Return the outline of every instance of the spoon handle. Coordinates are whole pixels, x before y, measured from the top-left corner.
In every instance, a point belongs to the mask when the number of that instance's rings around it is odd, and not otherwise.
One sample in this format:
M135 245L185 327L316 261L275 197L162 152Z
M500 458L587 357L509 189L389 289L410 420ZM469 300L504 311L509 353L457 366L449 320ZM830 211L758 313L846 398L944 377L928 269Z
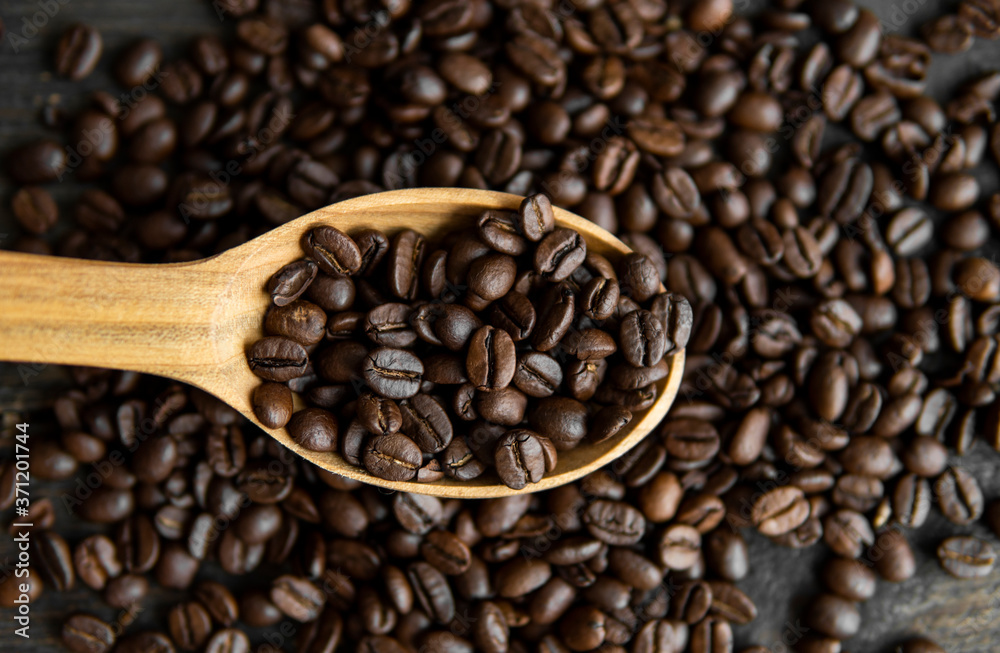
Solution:
M211 318L215 307L214 280L195 264L146 265L92 261L0 251L0 360L92 366L144 372L184 380L196 377L200 368L212 365Z

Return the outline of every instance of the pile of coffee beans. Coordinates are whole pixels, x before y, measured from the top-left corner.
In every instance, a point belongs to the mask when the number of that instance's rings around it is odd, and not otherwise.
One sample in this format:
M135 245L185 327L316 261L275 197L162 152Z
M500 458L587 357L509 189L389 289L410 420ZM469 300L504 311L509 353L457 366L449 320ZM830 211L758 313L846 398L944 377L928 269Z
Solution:
M189 261L218 253L325 204L382 190L420 186L490 188L528 197L539 193L614 233L652 264L666 291L687 299L693 313L685 377L671 414L652 435L614 464L555 491L479 502L385 493L326 473L290 453L224 405L199 391L131 373L76 368L51 410L0 423L0 509L9 512L16 493L11 424L31 417L33 564L28 591L38 607L65 591L78 611L57 624L70 651L331 651L646 651L839 653L852 645L876 586L994 575L1000 509L962 459L995 460L1000 438L1000 271L996 259L1000 198L985 182L1000 158L1000 73L985 71L953 82L951 99L925 96L933 51L952 51L1000 37L998 0L962 0L915 38L883 29L876 14L847 0L780 0L749 15L736 15L731 0L427 1L378 3L295 0L219 0L213 4L232 31L197 37L183 55L170 59L152 38L110 54L96 29L74 25L55 47L54 71L85 86L109 53L118 88L95 91L78 111L49 103L40 114L51 135L5 152L19 232L3 244L24 252L148 263ZM745 534L752 530L782 547L823 547L822 592L805 603L802 631L750 648L739 628L756 617ZM423 279L317 273L302 299L323 309L309 325L321 351L343 342L392 290ZM317 399L294 379L256 396L275 424L291 418L286 389ZM940 565L924 565L909 541L932 517L955 530L933 534ZM275 283L274 328L289 316L277 311L312 268L304 262ZM19 591L10 573L0 583L0 606L12 607ZM902 653L941 651L925 639L900 645ZM319 299L351 293L354 304L328 309ZM474 233L466 241L492 257L489 239ZM382 403L371 398L362 410L376 415ZM155 608L167 588L172 605Z
M524 199L518 211L487 210L476 220L476 229L458 229L438 248L410 229L390 238L378 230L363 230L352 237L331 226L314 227L302 240L309 258L290 263L274 274L267 284L273 302L264 322L265 336L247 350L248 366L266 382L254 391L253 406L260 423L273 428L286 426L293 441L311 452L338 451L344 460L386 480L432 482L446 477L466 481L478 478L491 467L506 486L521 490L554 469L560 452L604 441L626 430L635 412L648 409L657 399L657 383L669 376L673 352L685 347L691 331L692 309L684 297L662 291L655 264L638 252L624 257L617 265L590 250L577 230L557 227L550 200L542 193ZM292 414L291 381L311 405Z

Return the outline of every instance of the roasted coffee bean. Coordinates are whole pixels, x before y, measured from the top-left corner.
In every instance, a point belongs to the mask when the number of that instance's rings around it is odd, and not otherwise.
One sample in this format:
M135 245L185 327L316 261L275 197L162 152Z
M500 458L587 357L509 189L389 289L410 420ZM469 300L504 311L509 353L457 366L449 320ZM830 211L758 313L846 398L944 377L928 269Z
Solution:
M664 422L661 433L669 454L681 460L696 463L700 463L711 459L719 451L720 441L717 430L708 422L690 418L670 419Z
M538 194L525 198L520 205L516 224L518 229L529 241L538 242L555 229L555 219L550 200L546 195Z
M527 339L533 331L536 321L536 311L529 299L522 293L515 291L510 291L491 307L490 321L492 325L507 332L515 342ZM600 302L607 297L607 291L597 299L596 295L594 301ZM601 310L602 304L596 307Z
M476 457L464 439L455 438L443 453L442 462L445 474L461 480L470 480L479 476L485 471L486 465Z
M211 618L208 612L200 602L189 602L174 606L168 614L169 631L174 642L183 650L196 650L201 648L211 633L212 627Z
M626 315L622 321L620 335L622 353L629 363L638 367L651 366L658 363L667 349L672 347L672 343L668 343L662 323L649 311L639 310Z
M860 614L853 603L838 596L824 593L819 595L814 599L805 613L805 619L807 624L821 634L837 639L847 639L855 635L860 627Z
M414 231L406 230L397 235L392 241L387 258L389 287L392 294L402 299L411 300L415 299L418 287L420 272L426 245L423 237Z
M149 592L149 582L145 577L138 574L126 574L108 582L108 586L104 593L104 600L112 607L124 610L133 609L140 604Z
M297 300L289 304L272 308L265 317L265 332L271 335L288 337L305 346L314 345L322 340L326 332L327 316L319 306L301 300Z
M424 368L419 358L405 350L382 347L368 353L363 362L362 374L366 382L376 393L385 398L397 400L412 397L419 391Z
M517 388L529 396L541 398L549 396L556 392L562 383L563 377L563 370L557 361L549 355L539 352L526 351L518 355L517 364L512 381Z
M427 453L436 453L444 449L451 441L454 433L451 422L443 405L438 399L430 395L418 394L403 404L400 409L402 420L402 430L411 437L422 450Z
M517 363L513 341L507 332L487 325L476 331L469 340L469 347L466 362L466 368L469 380L477 389L490 391L504 388L512 381Z
M305 292L316 277L318 266L312 260L302 260L288 264L270 278L267 285L267 292L271 295L273 303L277 306L285 306L295 301Z
M239 615L239 607L235 597L225 586L213 581L203 581L195 589L194 593L196 597L207 610L215 621L226 627L233 626Z
M941 653L945 650L931 640L924 638L916 638L906 641L899 649L901 653Z
M530 483L537 483L544 475L547 467L545 450L542 443L541 436L526 429L516 429L506 433L496 444L495 461L497 472L502 482L513 489L521 489Z
M105 653L110 651L115 647L116 637L113 627L95 616L82 613L70 616L63 624L61 636L63 644L70 650L79 653Z
M209 639L205 647L205 653L248 653L251 649L250 641L246 634L239 630L231 628L226 628L215 632Z
M305 449L318 452L331 451L336 448L338 433L338 427L336 417L330 412L320 408L305 408L293 414L287 426L289 435L296 444Z
M421 452L419 447L410 439L399 433L372 437L364 448L363 459L365 468L372 473L381 478L399 481L408 480L414 477L421 464Z
M361 253L357 244L347 235L333 227L321 226L310 231L304 241L306 251L319 267L325 272L332 275L349 276L357 273L361 267Z
M11 201L11 206L14 216L22 227L33 234L43 234L53 227L58 220L59 214L58 207L50 194L41 187L29 186L20 189L15 193Z
M292 417L293 409L293 399L291 390L285 385L273 382L266 382L255 389L252 400L254 413L258 420L265 426L271 428L280 428L286 425Z
M46 583L61 592L73 587L75 579L73 559L71 555L69 546L61 536L53 532L44 531L34 535L31 540L31 557L35 565L35 569L45 578Z
M707 615L713 600L712 587L705 581L685 581L678 589L672 598L668 614L670 618L692 625L700 621Z
M446 578L440 571L433 566L425 562L414 562L407 568L407 576L418 602L426 614L436 622L442 624L450 622L454 615L455 609L454 598Z
M288 338L277 336L270 336L257 341L248 349L248 362L252 371L265 380L277 382L285 382L298 377L304 373L308 362L308 356L302 345Z
M357 416L362 425L370 432L377 435L388 435L399 431L403 423L403 418L398 405L392 400L383 398L373 394L364 394L357 401Z
M878 534L875 544L869 552L869 556L875 563L875 569L883 579L892 582L902 582L912 577L916 571L916 564L913 553L903 533L895 529L888 529Z
M788 486L775 489L763 495L754 503L752 513L752 521L761 533L772 536L777 536L788 532L802 524L809 517L809 506L801 490L795 487Z
M614 338L604 330L597 329L570 330L560 343L565 353L584 361L607 358L616 352L617 346Z
M948 520L960 525L968 524L978 519L982 515L984 508L984 499L978 483L974 477L962 468L958 467L948 467L935 482L934 489L942 512Z
M80 542L75 548L73 554L73 562L78 577L92 589L99 590L104 588L109 579L116 577L122 572L122 566L118 559L115 544L109 539L102 535L92 535Z
M728 582L718 581L709 581L712 592L711 613L717 615L729 622L740 625L745 625L756 619L758 613L757 608L752 599L734 585Z
M836 594L850 601L866 601L874 596L876 585L876 575L868 566L861 562L844 558L835 558L823 565L822 578L830 590Z
M31 142L19 147L8 155L8 171L15 182L25 185L46 183L59 180L64 173L67 165L67 157L65 152L55 141L45 140Z
M838 554L844 557L851 558L858 558L864 549L874 543L875 539L870 522L862 515L852 510L840 509L823 518L823 537L827 544Z
M326 598L323 592L306 579L289 575L285 575L277 578L273 581L270 592L270 599L279 610L287 616L302 622L312 621L319 616Z
M599 500L591 504L584 514L583 521L589 532L596 538L608 544L621 546L637 542L643 535L645 528L645 519L639 511L629 505L618 502Z
M746 576L749 571L749 555L747 545L744 539L737 533L721 527L711 532L704 540L704 551L708 567L721 577L728 581L735 582Z
M79 516L88 521L99 523L116 523L126 518L133 512L135 505L135 498L132 492L128 490L120 490L108 487L98 487L78 509Z
M518 214L505 211L491 210L483 213L479 218L477 223L479 235L483 242L499 252L515 256L522 254L525 250L527 245L521 231Z
M937 556L940 564L947 572L960 579L967 579L980 578L990 574L997 557L994 547L988 542L974 537L964 536L955 536L944 540L937 549Z
M397 348L406 348L412 346L417 338L417 332L411 328L411 310L409 306L401 303L386 303L373 309L367 313L363 328L366 336L379 346Z
M544 352L553 349L568 332L575 314L575 295L567 284L559 284L550 292L551 296L547 298L538 314L538 320L531 339L535 349Z
M56 72L61 76L76 81L86 78L95 68L102 53L103 43L99 32L93 27L77 23L68 28L63 34L58 44L55 58Z
M902 525L912 528L918 528L925 522L931 508L931 488L926 479L920 478L914 474L909 474L902 477L898 482L892 497L892 506L895 519Z
M594 444L602 442L619 434L631 423L633 416L631 411L623 407L609 406L603 408L594 415L587 433L587 440Z

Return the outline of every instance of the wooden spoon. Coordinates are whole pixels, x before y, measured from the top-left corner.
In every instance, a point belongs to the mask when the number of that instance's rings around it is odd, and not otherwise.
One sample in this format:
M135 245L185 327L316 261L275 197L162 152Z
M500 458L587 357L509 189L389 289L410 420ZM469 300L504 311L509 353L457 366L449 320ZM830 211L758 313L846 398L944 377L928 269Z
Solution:
M677 394L684 366L684 351L672 355L670 375L658 384L658 398L652 407L634 417L629 429L597 445L585 445L560 453L557 468L537 483L517 492L494 480L493 473L466 483L447 478L433 483L395 482L382 479L345 462L337 453L315 453L295 445L285 430L261 427L252 410L251 393L262 381L249 370L244 350L262 336L262 321L271 300L263 288L271 275L288 262L304 257L300 238L313 227L327 223L349 233L362 228L377 228L391 235L407 227L434 239L457 229L472 229L477 216L485 209L516 210L523 198L505 193L459 189L414 189L379 193L348 200L314 211L224 253L198 262L156 265L115 263L0 252L0 360L92 366L134 371L171 378L200 388L220 398L294 452L333 473L389 489L447 497L484 498L539 491L564 484L606 465L636 445L662 420ZM557 208L556 223L582 233L590 250L607 256L612 262L631 251L614 236L589 221Z

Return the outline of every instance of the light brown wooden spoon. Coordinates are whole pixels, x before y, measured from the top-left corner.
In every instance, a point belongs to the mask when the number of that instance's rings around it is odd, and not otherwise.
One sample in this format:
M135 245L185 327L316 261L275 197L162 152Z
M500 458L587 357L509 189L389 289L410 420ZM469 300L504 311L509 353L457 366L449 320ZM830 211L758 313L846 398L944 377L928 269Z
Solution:
M476 217L486 208L517 210L522 197L496 192L459 189L416 189L379 193L337 203L301 217L240 246L203 261L158 265L113 263L0 252L0 360L92 366L135 371L171 378L201 388L223 400L297 454L334 473L389 489L448 497L485 498L537 491L563 485L605 465L631 449L661 421L676 396L684 368L684 351L672 355L670 375L658 384L658 398L651 408L635 416L629 429L598 445L585 445L559 454L557 468L539 482L517 492L496 481L492 475L466 483L446 478L435 483L389 482L345 462L337 453L315 453L298 447L284 430L261 427L251 408L251 392L262 381L249 370L244 350L262 336L262 320L271 300L263 287L270 276L282 266L304 256L300 242L304 232L324 223L350 233L361 228L378 228L390 235L408 227L432 239L457 229L473 229ZM582 233L589 248L613 261L631 251L610 233L567 211L556 209L557 223Z

